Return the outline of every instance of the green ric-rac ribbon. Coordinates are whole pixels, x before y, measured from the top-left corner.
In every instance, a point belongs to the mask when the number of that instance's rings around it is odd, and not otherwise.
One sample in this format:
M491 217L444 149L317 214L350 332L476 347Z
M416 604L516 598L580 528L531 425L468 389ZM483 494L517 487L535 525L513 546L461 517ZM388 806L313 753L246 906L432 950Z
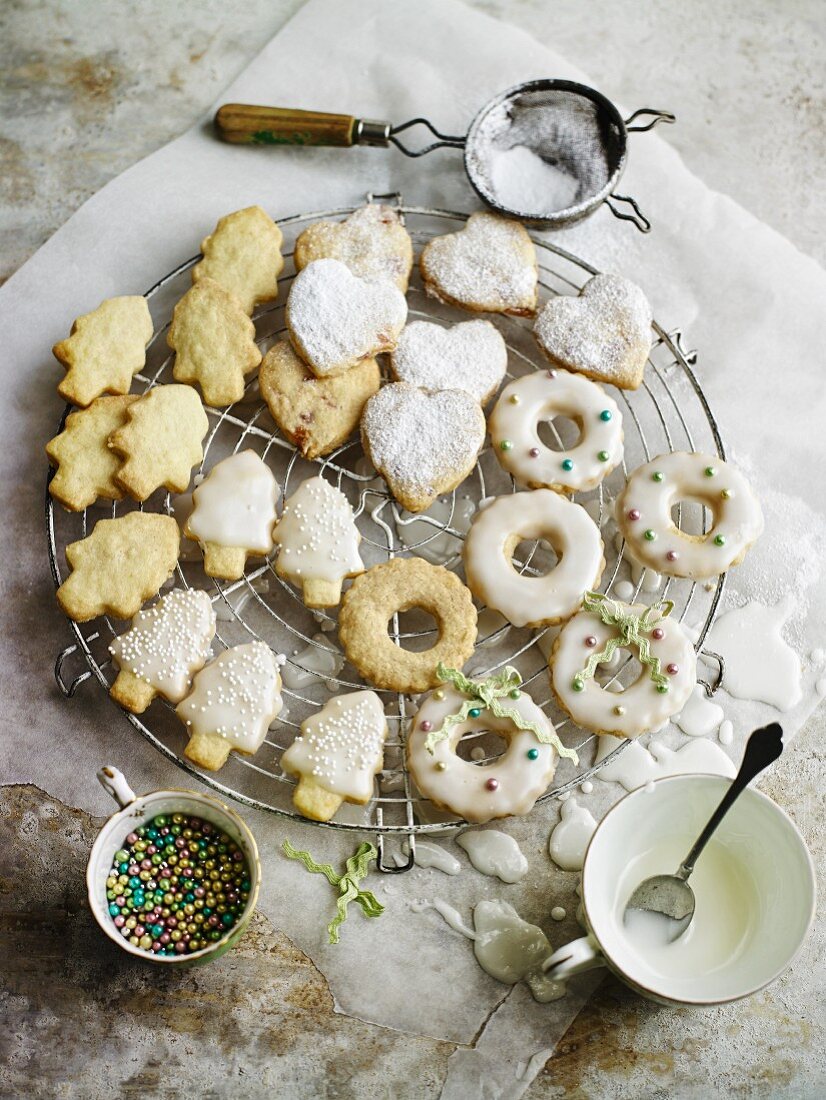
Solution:
M659 692L665 694L669 689L668 679L661 671L661 660L652 654L648 634L655 626L670 614L674 606L672 601L661 600L649 607L641 614L635 613L619 602L599 593L586 592L583 602L583 610L597 615L603 623L618 631L607 642L601 651L592 653L585 666L574 678L574 687L581 690L587 680L593 677L599 665L610 661L615 651L621 648L636 647L641 665L649 669L650 677Z
M339 888L339 895L336 902L337 914L328 926L329 944L339 943L339 927L346 920L348 905L354 901L359 904L367 917L379 917L384 911L384 907L370 891L360 889L359 883L369 873L369 864L377 859L378 853L374 845L368 842L361 843L355 853L346 860L346 872L340 876L330 864L318 864L307 851L295 849L287 839L281 847L288 858L302 862L308 871L325 875L332 886Z
M516 708L505 706L501 700L517 693L522 681L520 673L512 666L507 666L500 672L482 681L474 681L455 669L445 667L441 662L437 666L437 676L443 682L448 682L466 697L458 711L446 716L441 727L429 733L424 745L432 755L437 744L448 737L452 728L457 724L465 721L472 710L483 709L489 710L494 716L510 720L518 729L532 732L540 743L553 745L559 755L578 763L578 757L575 751L563 745L557 736L551 724L546 728L523 717Z

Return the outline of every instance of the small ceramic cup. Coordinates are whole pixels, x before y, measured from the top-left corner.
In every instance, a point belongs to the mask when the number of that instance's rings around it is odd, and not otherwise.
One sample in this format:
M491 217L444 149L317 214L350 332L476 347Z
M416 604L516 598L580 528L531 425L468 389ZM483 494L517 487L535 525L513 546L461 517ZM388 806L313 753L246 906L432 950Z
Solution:
M561 981L593 967L606 966L634 991L665 1005L707 1006L745 998L770 984L788 968L802 947L814 915L816 890L813 862L801 834L787 815L767 795L748 787L729 811L703 853L690 881L697 900L694 921L676 943L659 942L644 928L632 932L623 921L626 904L636 886L651 874L675 872L730 783L716 776L688 775L663 779L628 794L608 812L593 835L583 864L581 915L588 934L558 949L543 966L550 977Z
M132 791L122 773L114 767L104 766L96 774L103 787L119 804L120 810L109 818L99 833L92 848L87 866L86 879L90 909L103 932L122 949L143 961L170 966L192 965L213 961L222 955L240 939L252 918L260 888L261 870L257 846L253 835L239 816L221 801L210 795L192 790L168 789L137 795ZM230 836L243 852L249 871L251 885L247 904L237 923L219 940L192 954L169 956L156 955L130 944L115 926L108 911L106 885L115 852L120 848L128 834L157 815L174 813L196 816L211 823Z

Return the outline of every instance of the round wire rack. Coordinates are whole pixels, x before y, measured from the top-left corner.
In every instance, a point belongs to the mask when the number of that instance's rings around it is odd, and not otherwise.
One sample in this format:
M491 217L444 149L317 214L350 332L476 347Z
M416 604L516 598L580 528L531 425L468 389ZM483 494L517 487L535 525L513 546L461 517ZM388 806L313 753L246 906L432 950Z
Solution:
M283 670L285 707L254 758L233 754L219 774L202 772L182 756L186 735L171 706L158 698L143 716L122 712L135 729L170 760L217 791L249 806L302 820L291 805L294 779L282 772L279 759L307 716L337 693L369 687L346 662L335 641L336 609L313 613L304 607L299 591L277 575L272 560L251 559L243 579L232 583L210 579L203 571L198 547L183 539L181 557L169 584L209 590L218 617L215 650L259 638L288 658ZM210 424L198 479L227 454L251 447L267 462L279 482L282 503L306 477L322 474L343 491L353 505L362 539L362 555L367 566L394 556L416 554L462 574L461 545L479 501L517 489L487 445L468 479L420 516L405 514L364 457L359 441L350 441L331 454L310 463L278 431L252 377L242 401L224 410L207 408ZM601 590L631 601L667 597L675 603L672 614L691 628L699 651L714 619L726 577L705 584L654 575L626 561L611 507L630 470L658 454L676 450L705 451L725 458L724 443L677 329L668 333L654 322L652 346L643 384L637 391L614 391L624 416L624 461L597 490L576 496L602 529L606 560ZM405 765L405 738L418 698L382 691L390 732L374 798L365 808L344 804L334 820L315 826L377 834L380 870L397 873L413 866L415 835L460 828L468 823L440 811L418 793ZM553 784L539 801L555 798L583 782L625 749L626 741L596 763L597 737L576 727L554 704L547 680L547 655L557 629L519 630L491 611L480 606L479 638L465 672L481 678L507 664L516 665L531 696L548 714L564 743L578 750L580 765L561 759ZM47 489L46 518L50 564L55 585L62 583L65 545L86 536L100 517L121 515L135 507L174 515L182 524L192 500L160 491L143 504L102 502L76 515L55 507ZM75 639L57 658L54 677L67 698L92 677L108 692L115 676L107 646L126 626L105 616L91 624L70 623ZM189 287L196 255L162 278L146 292L155 328L144 371L134 378L133 393L172 381L172 354L165 343L173 305ZM355 207L281 218L286 260L277 301L260 309L254 317L258 342L264 352L285 334L284 302L295 272L291 251L297 234L313 221L345 218ZM555 294L576 294L597 269L548 241L534 236L539 266L540 304ZM531 322L498 314L490 317L509 346L509 379L547 366L531 335ZM368 196L368 201L393 199L418 249L432 237L461 228L467 214L402 205L400 196ZM392 639L406 648L428 649L434 623L416 610L395 616L387 626ZM453 324L469 315L426 296L416 274L408 293L409 317ZM484 764L496 758L506 747L493 733L482 731L464 736L457 750L464 759ZM515 550L514 567L533 576L546 572L554 563L553 551L542 541L522 544ZM689 501L676 506L675 522L689 533L706 532L712 519L705 508ZM635 657L624 653L599 676L606 688L617 690L637 676ZM573 445L579 430L570 422L556 420L544 426L546 444L561 450ZM383 840L387 833L407 838L407 855L386 864ZM70 679L66 662L81 657L87 666Z

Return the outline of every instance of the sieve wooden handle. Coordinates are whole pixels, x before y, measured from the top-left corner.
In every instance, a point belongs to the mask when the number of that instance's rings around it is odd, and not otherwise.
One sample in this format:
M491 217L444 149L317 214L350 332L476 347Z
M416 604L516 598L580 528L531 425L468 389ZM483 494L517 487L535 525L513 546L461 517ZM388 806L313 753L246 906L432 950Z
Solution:
M218 136L226 142L268 145L327 146L349 147L358 144L386 144L390 129L389 124L358 119L354 116L286 108L228 103L221 106L215 114L215 126Z

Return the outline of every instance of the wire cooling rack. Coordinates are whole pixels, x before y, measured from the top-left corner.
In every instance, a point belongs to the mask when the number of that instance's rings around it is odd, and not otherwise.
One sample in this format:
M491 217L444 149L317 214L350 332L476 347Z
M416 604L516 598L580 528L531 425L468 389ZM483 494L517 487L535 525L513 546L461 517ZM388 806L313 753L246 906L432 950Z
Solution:
M286 656L283 710L254 758L232 755L220 773L203 773L182 756L186 735L171 706L158 698L142 717L123 711L131 725L169 759L222 794L253 807L296 818L291 799L294 780L282 772L279 759L307 716L337 693L367 687L337 649L335 609L312 613L305 608L297 590L276 574L272 561L250 560L244 578L231 584L206 577L197 548L187 543L170 584L209 590L219 620L214 649L258 638ZM241 402L224 410L207 409L210 421L199 477L229 453L252 447L269 464L286 499L306 477L322 474L345 493L355 509L367 566L397 555L418 554L461 573L461 543L478 502L516 489L487 446L467 481L419 517L404 513L364 458L359 441L350 441L327 457L309 463L284 439L271 419L253 377ZM707 585L631 570L613 520L612 504L630 470L662 452L696 449L726 457L722 438L677 330L666 332L656 322L645 380L638 391L615 391L624 418L625 458L596 491L577 496L601 527L607 560L601 590L646 602L665 595L676 604L672 614L693 629L699 651L714 618L726 578ZM442 813L417 792L403 760L407 728L417 709L417 697L382 691L390 733L375 796L367 807L342 806L335 820L316 826L376 834L382 871L403 871L412 867L416 834L461 828L465 822ZM482 607L477 648L464 670L480 678L507 664L516 665L531 696L548 713L563 741L578 750L580 766L561 759L553 786L539 799L544 802L577 786L624 750L626 741L596 765L597 738L578 728L555 707L547 679L547 655L556 629L518 630ZM115 677L107 646L126 626L105 617L91 624L70 623L75 639L57 658L54 675L66 698L92 677L107 691ZM165 276L146 292L155 327L144 372L134 377L134 393L172 380L172 355L165 342L173 305L189 287L196 255ZM285 334L284 302L295 272L291 250L298 232L314 221L345 218L353 207L282 218L286 262L277 301L258 311L255 320L258 343L264 351ZM75 515L55 507L47 490L46 509L49 557L55 586L62 582L65 545L86 535L98 519L139 507L129 502L108 503ZM534 236L539 262L540 304L555 294L575 294L597 270L554 244ZM368 196L368 201L393 199L418 249L433 236L461 229L467 214L401 205L401 196ZM533 341L528 320L492 315L509 348L509 379L548 366ZM395 616L388 626L391 638L407 648L423 649L432 644L433 622L414 611ZM408 295L410 318L456 323L469 315L428 298L415 274ZM487 764L504 750L504 742L485 731L463 737L457 750L464 759ZM555 561L548 545L538 541L516 547L514 566L534 576L547 570ZM691 534L707 531L711 517L701 505L685 501L675 510L675 522ZM140 508L175 515L181 523L191 500L160 491ZM602 675L606 686L616 690L636 677L636 660L628 653ZM572 445L578 432L569 421L546 424L546 444L561 449ZM384 835L407 837L407 854L400 864L385 861ZM71 679L65 670L78 656L88 666Z

